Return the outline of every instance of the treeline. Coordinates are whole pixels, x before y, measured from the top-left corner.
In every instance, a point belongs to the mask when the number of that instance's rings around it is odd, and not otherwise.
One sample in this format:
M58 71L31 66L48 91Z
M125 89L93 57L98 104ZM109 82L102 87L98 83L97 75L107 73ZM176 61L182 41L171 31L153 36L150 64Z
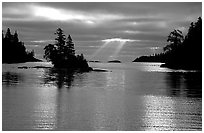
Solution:
M8 28L6 33L4 34L2 30L2 63L17 63L28 62L41 61L35 58L34 57L34 50L30 51L26 50L26 49L23 42L19 40L18 35L16 30L14 34L11 34L10 29Z
M165 62L165 55L164 57L165 53L161 53L159 54L155 54L147 56L141 56L135 59L133 62Z
M196 69L201 70L202 68L202 20L200 16L197 21L197 22L194 23L192 22L188 30L188 32L185 38L180 30L175 30L170 33L168 37L167 42L169 42L169 44L163 48L164 53L163 51L162 53L148 56L142 56L138 58L137 58L132 62L161 62L165 63L165 64L161 66L178 69Z

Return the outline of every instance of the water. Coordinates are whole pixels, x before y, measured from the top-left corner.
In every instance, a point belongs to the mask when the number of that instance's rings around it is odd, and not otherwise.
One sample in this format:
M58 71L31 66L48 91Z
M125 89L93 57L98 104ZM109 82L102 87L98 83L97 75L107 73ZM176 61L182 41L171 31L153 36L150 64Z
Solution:
M24 63L20 64L2 64L3 71L2 82L2 122L3 130L75 130L79 131L84 130L120 130L124 131L135 130L137 131L144 130L150 131L155 130L163 130L175 131L183 130L187 131L191 130L202 131L202 73L194 71L173 70L159 67L160 63L128 63L124 64L110 63L90 63L91 66L95 68L107 69L107 72L72 73L62 70L57 70L45 68L40 68L18 69L17 66L37 66L41 65L52 66L48 63Z

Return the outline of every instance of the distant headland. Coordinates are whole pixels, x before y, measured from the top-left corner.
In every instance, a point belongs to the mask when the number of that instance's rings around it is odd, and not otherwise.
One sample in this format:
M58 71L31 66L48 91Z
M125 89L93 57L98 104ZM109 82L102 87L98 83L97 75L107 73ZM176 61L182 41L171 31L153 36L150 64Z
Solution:
M14 34L11 34L10 29L8 28L6 33L4 34L2 31L2 63L16 63L33 62L38 62L42 61L34 57L34 50L30 51L26 50L25 45L24 47L24 42L20 41L19 40L18 35L16 30Z
M137 58L132 62L159 62L166 63L161 65L161 67L166 67L176 69L191 69L202 70L202 20L200 16L197 21L197 22L194 23L192 22L188 30L188 32L185 38L180 30L175 30L170 33L168 37L167 41L169 44L163 48L164 52L159 54L156 54L148 56L142 56Z

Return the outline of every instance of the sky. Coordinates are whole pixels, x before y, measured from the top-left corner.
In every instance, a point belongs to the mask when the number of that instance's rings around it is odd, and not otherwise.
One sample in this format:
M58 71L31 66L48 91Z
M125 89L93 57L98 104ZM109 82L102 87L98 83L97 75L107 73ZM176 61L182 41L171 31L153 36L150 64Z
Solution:
M143 3L133 2L128 3L124 2L110 2L106 3L94 2L85 2L87 3L79 2L75 3L67 2L44 2L38 3L26 2L2 2L2 30L5 32L9 26L12 32L17 30L20 40L24 42L27 49L34 49L37 58L43 59L43 48L50 43L54 43L54 38L57 36L53 35L57 28L62 28L67 36L70 34L75 45L75 49L77 54L83 53L88 60L99 60L104 61L116 59L126 62L132 61L137 57L144 55L148 55L161 52L163 47L169 43L166 42L168 34L175 29L179 29L183 32L184 36L187 32L191 22L196 22L198 17L202 15L202 2L186 3L177 3L179 2L169 3L165 2L161 3L156 2L152 3L147 2Z

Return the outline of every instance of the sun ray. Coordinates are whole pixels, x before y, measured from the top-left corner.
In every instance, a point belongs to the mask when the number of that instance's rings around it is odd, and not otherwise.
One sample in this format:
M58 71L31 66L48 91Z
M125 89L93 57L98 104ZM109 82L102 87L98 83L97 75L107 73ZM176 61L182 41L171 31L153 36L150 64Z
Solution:
M106 42L95 52L94 53L90 58L91 60L103 49L111 42Z
M124 46L126 42L125 41L121 41L123 42L120 42L118 46L114 52L110 57L109 60L115 59L118 55L118 54L121 50L123 46Z
M105 43L95 52L94 53L90 58L90 60L94 60L92 59L100 54L98 53L101 53L105 51L106 50L107 50L106 52L107 54L106 54L102 56L107 56L107 59L110 59L108 60L116 58L118 55L118 54L126 43L127 42L141 41L139 40L124 39L120 38L112 38L110 39L106 39L101 41ZM108 52L108 51L113 53L112 55L110 52L108 56ZM112 49L114 48L114 50L113 51L109 51L112 50Z

